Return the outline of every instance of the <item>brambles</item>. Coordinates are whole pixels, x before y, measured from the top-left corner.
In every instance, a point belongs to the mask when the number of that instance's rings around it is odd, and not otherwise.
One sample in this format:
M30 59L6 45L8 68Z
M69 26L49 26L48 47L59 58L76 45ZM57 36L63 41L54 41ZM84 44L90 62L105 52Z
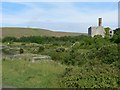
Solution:
M87 65L88 66L85 65L79 68L74 68L70 69L72 68L65 69L65 70L60 80L60 83L61 87L78 88L119 88L119 77L118 79L119 75L117 74L117 70L113 68L112 68L109 66L104 64L102 65L89 66Z
M65 50L66 49L62 47L58 47L56 50L56 52L64 52Z
M21 47L20 49L20 54L23 54L24 52L24 51Z
M38 53L44 51L45 47L41 45L40 44L38 51Z
M101 59L103 63L110 64L116 61L118 61L118 54L117 45L115 44L116 45L112 45L101 47L99 51L98 49L98 52L96 54L97 57Z
M111 42L112 41L118 44L119 42L120 44L120 28L117 28L116 31L115 35L111 38Z
M109 34L110 28L108 27L103 29L105 29L105 34L108 38L109 36Z

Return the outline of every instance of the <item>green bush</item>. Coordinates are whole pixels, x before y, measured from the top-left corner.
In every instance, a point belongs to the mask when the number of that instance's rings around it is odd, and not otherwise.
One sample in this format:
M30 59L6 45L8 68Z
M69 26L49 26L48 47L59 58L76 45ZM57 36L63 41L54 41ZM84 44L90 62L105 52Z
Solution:
M2 39L2 42L15 42L19 40L15 37L6 37Z
M85 65L79 68L74 68L70 69L72 68L65 69L65 70L62 76L61 75L60 86L62 87L69 88L67 87L72 88L118 88L120 87L119 80L120 77L119 76L117 73L118 71L115 69L110 67L110 66L103 64L102 65L98 64L97 64L93 66L89 66L89 64L87 65Z
M116 43L115 45L110 45L101 47L96 53L97 58L101 59L103 63L110 64L116 61L118 61L119 57L118 59L119 55L118 57L118 51Z
M24 51L21 47L19 53L22 54L24 53Z
M66 49L62 47L58 47L56 50L56 52L64 52L65 50Z
M39 45L38 52L38 53L44 51L45 47L41 45L40 47Z
M117 28L116 31L115 35L111 38L111 42L112 41L116 43L120 43L120 28Z
M105 30L105 35L108 36L109 36L109 32L110 28L108 27L103 29Z

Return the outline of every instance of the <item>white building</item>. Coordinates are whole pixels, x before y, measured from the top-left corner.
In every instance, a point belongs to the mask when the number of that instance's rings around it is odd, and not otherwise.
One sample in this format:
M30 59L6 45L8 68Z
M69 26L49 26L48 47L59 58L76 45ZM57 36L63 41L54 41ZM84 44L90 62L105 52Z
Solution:
M99 18L98 22L98 26L96 27L91 26L91 27L88 28L88 34L89 36L94 37L96 35L102 35L104 38L105 34L105 31L103 26L102 25L102 18Z

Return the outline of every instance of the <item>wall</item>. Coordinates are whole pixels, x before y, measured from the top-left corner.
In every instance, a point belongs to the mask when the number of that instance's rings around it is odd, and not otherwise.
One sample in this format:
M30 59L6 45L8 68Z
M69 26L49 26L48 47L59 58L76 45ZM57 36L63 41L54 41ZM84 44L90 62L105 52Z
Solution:
M105 34L104 27L100 26L98 27L92 27L88 28L88 35L92 36L93 37L96 35L102 35L104 38Z

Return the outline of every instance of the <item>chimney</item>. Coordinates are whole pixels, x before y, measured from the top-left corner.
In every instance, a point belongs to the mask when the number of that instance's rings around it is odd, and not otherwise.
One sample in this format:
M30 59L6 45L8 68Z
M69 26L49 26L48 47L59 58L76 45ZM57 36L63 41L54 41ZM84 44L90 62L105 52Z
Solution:
M102 26L102 18L99 18L99 23L98 21L99 25L97 26Z

